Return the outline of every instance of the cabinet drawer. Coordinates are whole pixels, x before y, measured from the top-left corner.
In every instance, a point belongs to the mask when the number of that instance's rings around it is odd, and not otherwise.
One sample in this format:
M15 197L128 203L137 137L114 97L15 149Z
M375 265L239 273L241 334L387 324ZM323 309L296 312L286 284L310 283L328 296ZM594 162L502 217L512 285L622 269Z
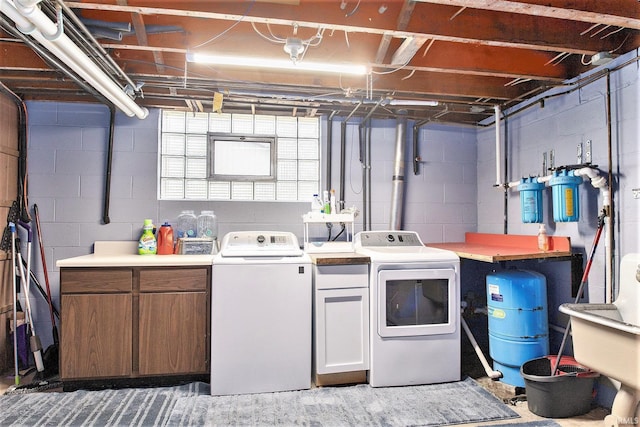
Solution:
M140 292L147 292L182 291L206 291L208 283L208 268L203 267L199 268L188 268L144 269L140 270Z
M315 289L331 289L354 288L359 288L368 287L368 264L357 264L355 265L336 265L316 266L314 270L314 281Z
M76 293L99 293L122 292L131 292L132 288L133 276L132 269L126 268L63 268L60 272L61 293L65 294Z

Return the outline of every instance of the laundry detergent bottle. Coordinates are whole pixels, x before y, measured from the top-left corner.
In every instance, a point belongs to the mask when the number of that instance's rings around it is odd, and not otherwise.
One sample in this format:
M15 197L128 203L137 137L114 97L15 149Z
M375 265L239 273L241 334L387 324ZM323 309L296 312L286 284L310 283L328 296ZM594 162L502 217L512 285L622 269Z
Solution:
M157 250L157 243L156 238L153 232L153 224L151 219L145 219L144 221L143 232L139 240L138 250L138 254L143 255L156 254Z
M158 231L157 254L160 255L168 255L173 254L174 250L173 243L173 230L170 224L165 221Z

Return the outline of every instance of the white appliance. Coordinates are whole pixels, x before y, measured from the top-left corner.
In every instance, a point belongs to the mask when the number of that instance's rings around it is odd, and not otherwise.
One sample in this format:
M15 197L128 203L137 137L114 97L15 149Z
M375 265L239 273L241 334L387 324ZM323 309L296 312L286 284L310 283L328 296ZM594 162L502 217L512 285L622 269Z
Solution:
M211 395L224 395L309 389L311 385L311 356L312 274L310 257L301 250L295 235L288 232L258 231L229 232L222 240L220 252L215 256L212 267L211 328Z
M459 258L454 252L424 246L417 233L410 231L367 231L356 234L354 245L357 252L370 257L370 361L369 382L372 387L399 386L448 382L460 380L461 341L460 337L459 280Z

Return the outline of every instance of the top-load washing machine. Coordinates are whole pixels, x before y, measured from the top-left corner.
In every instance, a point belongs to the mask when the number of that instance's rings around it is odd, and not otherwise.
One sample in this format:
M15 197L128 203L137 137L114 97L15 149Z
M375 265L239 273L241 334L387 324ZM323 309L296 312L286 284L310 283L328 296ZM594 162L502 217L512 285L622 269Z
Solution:
M356 234L354 243L356 252L370 257L369 291L370 299L370 360L369 383L374 387L414 385L459 381L461 374L461 353L459 293L460 285L459 257L453 252L425 246L416 232L408 231L367 231Z
M309 389L311 385L311 357L312 281L311 260L301 249L294 234L287 232L257 231L229 232L222 240L221 249L214 259L212 267L211 326L211 395L224 395Z

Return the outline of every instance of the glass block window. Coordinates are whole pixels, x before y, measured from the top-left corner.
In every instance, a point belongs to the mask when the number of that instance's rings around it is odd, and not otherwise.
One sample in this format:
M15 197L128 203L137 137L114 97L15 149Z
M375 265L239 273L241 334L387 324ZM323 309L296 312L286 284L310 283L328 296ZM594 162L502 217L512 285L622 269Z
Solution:
M283 116L217 113L192 113L176 111L162 111L159 150L159 200L200 200L309 201L312 194L320 192L320 122L318 118L300 118ZM237 180L217 180L209 177L207 166L210 162L207 135L211 133L225 133L237 135L274 135L276 139L276 180L272 182L247 179Z

